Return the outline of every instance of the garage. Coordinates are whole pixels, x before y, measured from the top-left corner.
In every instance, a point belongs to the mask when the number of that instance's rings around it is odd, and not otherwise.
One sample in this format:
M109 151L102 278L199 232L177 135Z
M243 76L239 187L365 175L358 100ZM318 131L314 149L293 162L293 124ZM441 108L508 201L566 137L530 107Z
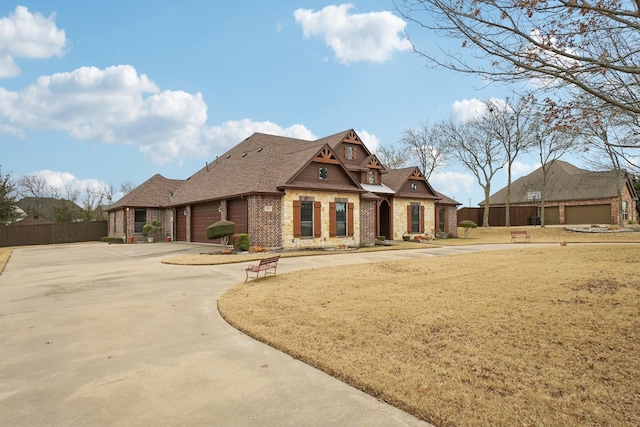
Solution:
M544 211L545 221L545 225L559 225L560 223L559 206L548 206L550 207L545 207Z
M221 219L221 214L219 210L220 202L217 201L213 202L209 202L197 204L192 206L191 214L192 214L191 242L212 243L220 243L220 239L211 240L207 239L206 232L206 228Z
M600 204L598 205L589 205L567 206L565 208L565 224L611 224L611 204Z

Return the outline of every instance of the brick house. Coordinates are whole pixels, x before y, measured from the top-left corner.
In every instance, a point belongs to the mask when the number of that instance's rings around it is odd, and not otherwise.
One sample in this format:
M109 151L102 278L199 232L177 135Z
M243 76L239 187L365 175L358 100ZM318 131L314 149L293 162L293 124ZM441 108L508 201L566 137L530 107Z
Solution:
M550 165L547 175L546 189L543 189L543 174L542 167L514 181L511 186L510 206L532 207L532 216L540 217L540 204L543 190L545 198L544 221L545 225L569 224L618 224L621 211L623 223L635 223L637 219L636 205L638 198L628 174L622 172L614 171L594 172L578 168L565 161L556 160ZM506 203L506 187L491 196L489 201L490 207L504 207Z
M169 179L156 174L124 196L108 208L108 233L110 237L125 237L135 240L141 240L143 225L159 219L163 225L163 234L172 237L173 228L172 224L174 211L171 207L173 194L186 181Z
M440 199L416 167L395 172L387 170L352 129L313 141L256 133L247 138L185 180L172 180L156 175L109 208L109 234L115 236L137 236L142 210L146 207L145 221L160 219L173 240L210 243L206 236L206 227L220 220L234 221L237 233L248 233L254 246L293 248L373 245L376 237L398 238L406 231L416 234L433 234L435 229L435 203ZM386 185L387 179L394 186Z

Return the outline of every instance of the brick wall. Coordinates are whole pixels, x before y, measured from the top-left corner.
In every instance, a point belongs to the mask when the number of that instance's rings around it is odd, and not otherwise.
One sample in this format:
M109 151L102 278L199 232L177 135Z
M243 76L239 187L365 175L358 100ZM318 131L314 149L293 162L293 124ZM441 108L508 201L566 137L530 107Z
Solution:
M282 206L281 197L263 195L261 196L250 196L247 198L248 206L248 232L251 245L267 247L279 247L283 246L281 225L282 221Z
M375 245L376 225L376 215L377 203L373 200L360 201L360 244L363 245L371 246Z

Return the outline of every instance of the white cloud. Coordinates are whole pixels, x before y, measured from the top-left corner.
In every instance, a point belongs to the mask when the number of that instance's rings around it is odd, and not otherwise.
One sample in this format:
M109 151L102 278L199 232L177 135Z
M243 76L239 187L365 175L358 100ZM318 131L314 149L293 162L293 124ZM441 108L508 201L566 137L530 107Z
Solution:
M346 63L362 61L377 62L384 62L389 60L394 51L410 50L412 46L408 39L399 37L398 34L404 30L406 22L388 11L363 13L359 14L349 14L349 10L353 8L353 4L343 4L338 6L330 5L317 12L310 9L297 9L294 13L295 20L302 28L304 37L324 36L327 45L333 49L335 55L339 62Z
M62 130L79 139L139 145L142 153L154 162L159 163L205 153L205 148L201 142L200 132L207 119L207 107L200 93L192 94L181 91L162 91L143 74L139 74L131 65L111 66L103 70L95 67L83 67L70 72L40 77L36 82L20 92L10 92L0 88L0 127L47 130Z
M475 98L470 99L466 99L459 101L455 101L452 105L452 114L455 121L464 122L483 115L487 110L485 102Z
M318 138L302 124L298 124L285 128L275 123L268 121L257 122L249 119L243 119L238 121L229 121L225 122L220 126L210 127L203 131L203 139L211 149L210 151L223 151L237 144L251 135L255 132L307 140L314 140Z
M109 186L108 184L95 179L79 179L69 172L64 172L48 170L41 170L32 173L44 179L44 181L50 189L49 193L54 196L67 199L73 197L69 192L74 192L77 196L76 203L81 204L86 198L88 190L100 192L107 190Z
M512 181L518 178L529 174L541 166L539 163L529 164L523 163L516 160L512 165ZM506 175L506 169L505 172Z
M17 6L14 12L7 17L0 18L0 78L7 77L13 77L19 74L20 70L15 62L15 58L48 58L52 56L63 56L66 40L65 31L57 28L54 15L46 17L39 13L32 14L25 6Z
M452 171L434 171L429 178L429 182L435 190L449 197L461 202L468 196L472 194L474 190L475 179L471 174Z
M378 137L374 134L372 134L364 130L356 131L356 132L360 137L364 143L371 153L375 153L380 145L380 141Z

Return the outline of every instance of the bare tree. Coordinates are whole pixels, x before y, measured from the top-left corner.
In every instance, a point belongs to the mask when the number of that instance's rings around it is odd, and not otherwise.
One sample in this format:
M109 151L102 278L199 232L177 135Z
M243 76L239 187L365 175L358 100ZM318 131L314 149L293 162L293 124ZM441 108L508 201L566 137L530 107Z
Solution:
M533 133L536 117L532 109L531 98L524 96L513 102L509 97L504 101L489 100L486 104L488 113L484 117L483 123L488 131L500 144L504 153L507 176L505 216L505 226L510 227L510 203L513 162L534 143Z
M399 148L395 145L384 146L380 145L377 149L375 154L382 163L386 167L390 169L398 169L407 166L408 161L409 157L405 149Z
M534 143L540 159L543 176L542 190L540 196L540 221L541 227L545 226L544 208L545 208L547 182L550 168L554 162L574 148L574 142L577 136L577 130L571 127L555 124L546 120L541 120L537 129L534 133L535 143Z
M404 131L401 140L402 145L407 149L410 154L417 162L427 180L429 179L434 170L445 164L447 150L443 149L444 139L440 135L436 126L430 127L427 122L419 126L419 128L413 129L411 128Z
M459 40L461 48L469 48L470 57L459 51L442 49L440 54L424 51L414 45L414 50L427 59L432 65L481 76L490 81L513 82L538 80L540 88L547 87L554 93L562 86L570 91L573 109L589 98L622 111L640 115L640 93L637 89L640 84L640 0L628 1L558 0L554 1L496 0L486 2L449 0L395 0L396 8L404 18L443 36L448 40Z
M34 172L21 176L18 180L18 187L22 198L29 197L33 198L33 202L27 213L31 215L42 215L45 208L44 203L44 199L51 196L51 188L47 183L44 177Z
M452 158L458 161L463 165L475 176L478 183L484 190L484 202L483 227L489 227L489 199L491 188L491 182L495 175L505 165L505 156L500 143L487 129L484 116L463 122L456 122L452 121L441 127L448 144L447 148L451 154Z
M120 192L121 192L125 195L129 193L134 189L136 188L136 184L132 181L128 180L121 183L120 188Z

